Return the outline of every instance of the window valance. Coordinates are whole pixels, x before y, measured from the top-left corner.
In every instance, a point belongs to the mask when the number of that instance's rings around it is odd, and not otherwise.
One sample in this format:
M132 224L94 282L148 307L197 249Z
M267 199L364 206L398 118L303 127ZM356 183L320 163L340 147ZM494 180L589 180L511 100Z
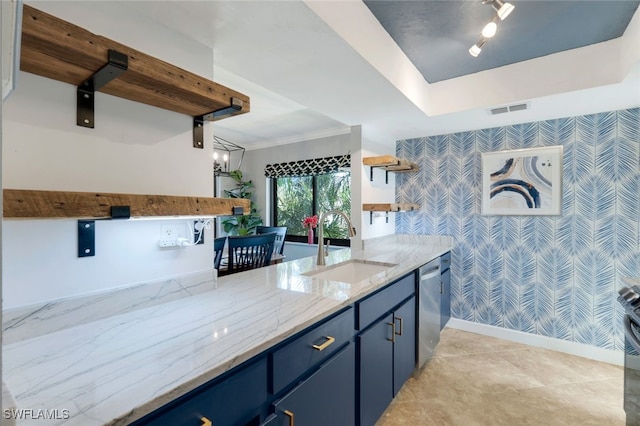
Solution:
M270 164L265 167L265 176L271 178L311 176L336 172L341 168L346 167L350 167L350 153L342 156L327 157L282 163Z

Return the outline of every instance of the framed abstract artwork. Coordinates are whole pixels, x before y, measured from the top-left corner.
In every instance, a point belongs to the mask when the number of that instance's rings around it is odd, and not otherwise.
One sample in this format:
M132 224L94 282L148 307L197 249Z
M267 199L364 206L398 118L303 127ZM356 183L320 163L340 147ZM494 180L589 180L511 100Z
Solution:
M482 175L482 215L561 215L562 177L562 146L545 147L481 153Z

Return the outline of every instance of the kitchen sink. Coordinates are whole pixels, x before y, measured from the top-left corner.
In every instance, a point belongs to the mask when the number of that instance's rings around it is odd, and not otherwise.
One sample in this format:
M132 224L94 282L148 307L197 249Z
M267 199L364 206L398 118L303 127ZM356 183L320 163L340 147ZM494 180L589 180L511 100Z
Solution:
M354 259L333 265L321 270L304 273L302 275L314 278L325 280L342 282L352 284L365 280L374 276L385 272L389 269L396 266L396 264L372 261L358 260Z

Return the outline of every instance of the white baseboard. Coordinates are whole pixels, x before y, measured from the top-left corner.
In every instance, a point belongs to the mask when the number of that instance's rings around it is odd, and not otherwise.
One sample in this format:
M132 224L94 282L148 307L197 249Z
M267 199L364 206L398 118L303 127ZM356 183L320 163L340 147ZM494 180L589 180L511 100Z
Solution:
M451 318L446 326L449 327L507 340L552 350L621 366L624 366L624 352L609 350L575 342L571 342L555 338L532 334L510 329L472 322L459 319Z

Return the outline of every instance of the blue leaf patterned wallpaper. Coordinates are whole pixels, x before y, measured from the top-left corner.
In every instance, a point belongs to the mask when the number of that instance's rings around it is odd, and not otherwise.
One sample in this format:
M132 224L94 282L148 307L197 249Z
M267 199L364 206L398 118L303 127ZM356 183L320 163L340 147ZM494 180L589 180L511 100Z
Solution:
M396 198L398 202L415 202L421 206L420 211L396 214L396 233L451 235L456 243L452 256L451 296L453 317L465 320L616 350L623 350L622 310L616 300L620 276L640 276L640 108L407 140L397 142L396 155L420 164L420 172L396 174ZM564 145L562 216L481 216L481 152L554 145Z

